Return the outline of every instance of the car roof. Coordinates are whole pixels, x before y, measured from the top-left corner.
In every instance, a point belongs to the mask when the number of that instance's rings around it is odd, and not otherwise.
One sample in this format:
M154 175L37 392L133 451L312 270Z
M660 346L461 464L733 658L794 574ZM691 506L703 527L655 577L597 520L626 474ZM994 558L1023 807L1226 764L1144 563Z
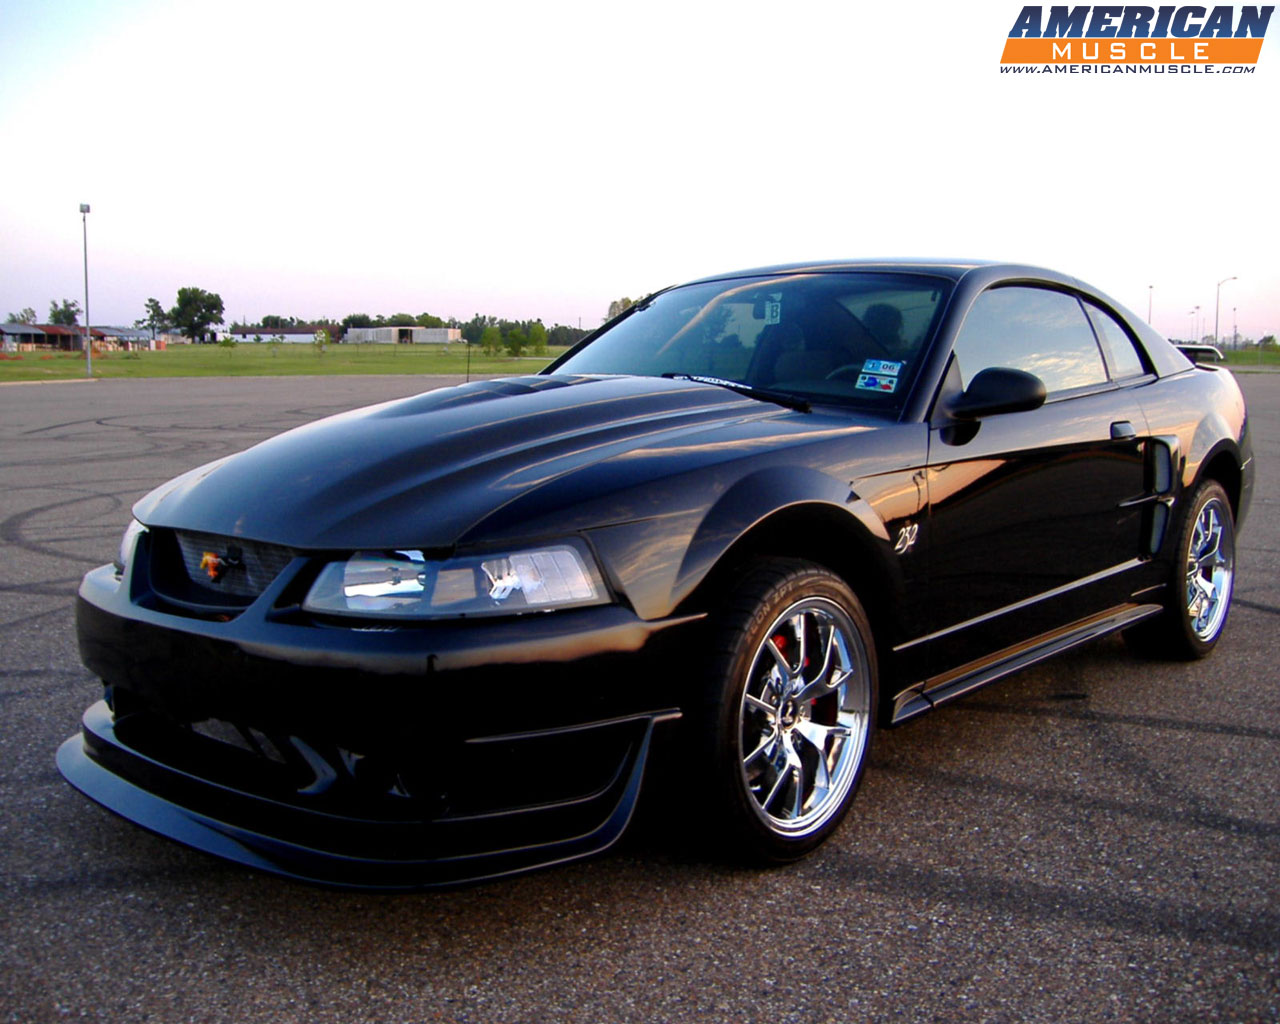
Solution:
M870 271L874 270L925 273L957 280L970 271L982 267L1016 267L1022 271L1033 269L1051 278L1061 276L1043 268L1030 268L1017 264L985 260L962 259L902 258L863 258L859 259L823 260L771 265L706 276L686 283L700 283L745 277L764 276L774 274Z
M866 272L872 271L922 274L945 278L953 282L958 290L969 290L974 294L983 289L998 284L1035 283L1072 289L1112 309L1126 322L1144 345L1158 377L1192 368L1190 360L1143 320L1104 293L1077 278L1048 268L1014 262L970 259L894 258L854 259L815 261L772 265L707 276L687 283L696 284L773 275L811 273Z

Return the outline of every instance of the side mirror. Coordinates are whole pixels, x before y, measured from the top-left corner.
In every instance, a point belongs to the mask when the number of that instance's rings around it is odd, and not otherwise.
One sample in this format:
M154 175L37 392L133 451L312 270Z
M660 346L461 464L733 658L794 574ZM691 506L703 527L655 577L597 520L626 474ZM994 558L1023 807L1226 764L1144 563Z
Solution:
M997 414L1033 410L1040 407L1046 400L1046 389L1042 380L1033 374L1007 367L993 367L982 370L974 377L967 388L951 405L949 411L954 418L970 420Z

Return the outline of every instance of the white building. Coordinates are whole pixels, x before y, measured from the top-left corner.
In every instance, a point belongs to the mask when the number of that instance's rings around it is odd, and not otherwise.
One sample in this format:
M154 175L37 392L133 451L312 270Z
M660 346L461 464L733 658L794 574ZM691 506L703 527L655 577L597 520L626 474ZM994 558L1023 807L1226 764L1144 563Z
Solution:
M349 328L343 338L343 344L413 344L446 345L461 342L461 331L457 328L431 328L403 326L387 326L389 327Z
M328 330L333 333L331 328L309 325L269 328L237 325L230 335L240 342L253 342L259 339L264 343L278 341L288 344L313 344L317 330Z

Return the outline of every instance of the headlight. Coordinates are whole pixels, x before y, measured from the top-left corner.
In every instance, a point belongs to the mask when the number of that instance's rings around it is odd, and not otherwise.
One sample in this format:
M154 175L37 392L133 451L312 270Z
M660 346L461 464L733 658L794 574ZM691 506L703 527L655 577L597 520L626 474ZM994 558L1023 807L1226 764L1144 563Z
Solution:
M146 527L136 520L131 520L122 537L117 555L113 563L117 576L123 576L125 569L132 558L138 537L146 531Z
M345 561L326 564L313 585L302 607L313 612L383 618L434 618L541 611L607 603L608 595L590 552L578 541L566 541L544 546L457 557L443 561L428 561L421 551L357 552Z

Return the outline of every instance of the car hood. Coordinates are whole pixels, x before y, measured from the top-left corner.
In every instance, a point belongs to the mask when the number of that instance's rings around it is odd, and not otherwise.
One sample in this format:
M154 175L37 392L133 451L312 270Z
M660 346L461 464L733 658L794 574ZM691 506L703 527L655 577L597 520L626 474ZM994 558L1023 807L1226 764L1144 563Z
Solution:
M557 479L639 448L670 445L676 438L735 422L802 416L715 386L657 378L540 376L470 383L330 417L287 432L230 457L200 467L156 489L135 506L134 514L143 524L236 536L303 549L412 548L448 549L485 517Z

